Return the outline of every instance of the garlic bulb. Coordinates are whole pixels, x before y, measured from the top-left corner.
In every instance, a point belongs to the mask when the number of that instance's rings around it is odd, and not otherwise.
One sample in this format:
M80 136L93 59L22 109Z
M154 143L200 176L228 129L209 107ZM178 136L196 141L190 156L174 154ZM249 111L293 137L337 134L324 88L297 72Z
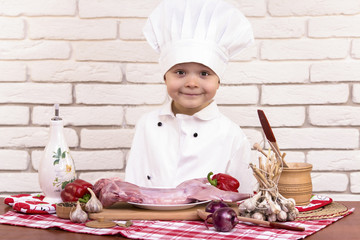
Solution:
M278 222L279 221L286 221L287 219L287 213L281 210L277 215Z
M271 208L271 212L277 214L281 211L281 207L275 202L272 199L269 193L267 192L265 192L265 198L269 204L270 208Z
M261 192L258 192L257 194L250 198L246 199L243 203L245 205L243 205L247 210L249 212L253 212L251 211L255 210L256 206L257 206L257 202L261 196Z
M83 211L80 205L80 203L81 202L77 201L77 204L75 209L70 212L70 219L72 222L79 223L85 223L87 221L88 217L87 213Z
M287 215L287 220L290 221L294 221L296 219L297 215L296 211L294 210L295 211L290 211Z
M265 220L265 218L263 214L259 212L255 212L255 213L251 215L251 219L252 218L259 220Z
M239 212L241 216L245 214L247 209L243 203L239 205Z
M257 207L259 211L267 216L271 214L272 214L272 212L269 204L268 203L266 199L264 199Z
M85 210L90 213L94 213L101 212L103 208L103 207L102 203L98 200L94 192L89 188L86 189L91 193L91 197L89 201L87 202L85 206Z
M277 220L277 215L274 213L271 214L267 216L267 220L271 222L276 222Z

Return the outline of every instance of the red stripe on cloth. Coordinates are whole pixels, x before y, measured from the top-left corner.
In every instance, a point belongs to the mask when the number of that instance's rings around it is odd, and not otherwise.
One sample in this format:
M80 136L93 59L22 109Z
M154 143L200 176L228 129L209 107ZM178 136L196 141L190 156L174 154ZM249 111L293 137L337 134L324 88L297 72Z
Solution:
M109 229L86 228L85 224L73 223L69 220L65 219L61 219L52 214L35 215L18 213L9 210L5 215L0 215L0 223L21 226L36 228L51 228L56 227L68 231L78 233L84 233L98 235L113 235L120 234L128 238L137 239L145 239L152 240L163 239L167 240L184 239L211 239L215 240L240 239L267 239L271 240L286 239L302 239L320 230L351 213L355 210L351 209L348 214L342 216L324 220L308 221L287 222L288 225L305 227L305 231L301 232L262 227L255 225L240 223L231 232L216 232L211 226L208 230L202 221L156 221L134 220L132 227L126 228L117 226Z

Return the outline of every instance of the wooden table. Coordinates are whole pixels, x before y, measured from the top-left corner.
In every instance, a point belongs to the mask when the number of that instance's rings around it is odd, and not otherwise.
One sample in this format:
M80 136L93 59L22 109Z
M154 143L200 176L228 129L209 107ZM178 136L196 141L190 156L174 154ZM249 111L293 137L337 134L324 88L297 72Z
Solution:
M119 236L101 236L85 234L78 234L56 229L38 229L0 224L0 239L14 239L19 240L23 239L30 240L50 240L92 240L119 239L127 239ZM360 233L360 202L341 202L349 208L356 208L355 212L344 218L334 223L322 230L306 238L306 239L327 240L335 239L333 240L345 239L343 240L359 239ZM3 214L12 209L3 203L3 199L0 197L0 214Z

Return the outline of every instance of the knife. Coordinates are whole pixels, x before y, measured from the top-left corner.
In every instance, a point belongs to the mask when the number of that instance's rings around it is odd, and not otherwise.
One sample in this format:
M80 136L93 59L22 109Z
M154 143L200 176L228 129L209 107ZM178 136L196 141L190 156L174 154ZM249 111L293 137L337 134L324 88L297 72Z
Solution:
M273 228L277 228L290 230L295 231L305 231L305 229L304 227L296 226L291 226L283 223L266 221L262 220L259 220L252 218L237 216L238 220L242 222L252 223L257 225L262 226ZM197 209L197 212L198 216L205 221L210 213L200 209ZM210 217L210 219L208 219L208 222L212 222Z
M283 167L288 167L288 166L281 155L281 153L277 143L271 127L263 110L258 109L257 111L262 128L269 143L272 149L278 158L279 158L283 165Z

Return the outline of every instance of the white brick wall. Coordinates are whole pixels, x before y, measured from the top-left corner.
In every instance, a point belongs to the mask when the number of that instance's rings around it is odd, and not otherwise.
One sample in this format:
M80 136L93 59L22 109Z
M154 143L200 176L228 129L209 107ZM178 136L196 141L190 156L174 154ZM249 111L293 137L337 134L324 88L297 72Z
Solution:
M158 56L145 41L142 31L147 16L161 0L2 0L0 10L0 194L40 191L37 176L38 165L48 138L49 125L54 103L60 103L65 126L65 135L75 161L78 176L92 182L102 177L123 176L127 155L130 150L135 124L142 114L158 107L167 99L166 91L157 61ZM243 128L251 143L259 142L267 147L256 110L262 108L268 117L280 146L289 162L308 162L314 165L312 175L315 193L325 194L340 200L360 200L360 27L360 0L302 0L226 0L239 8L248 18L253 26L256 40L254 44L239 55L230 63L216 97L222 112Z

